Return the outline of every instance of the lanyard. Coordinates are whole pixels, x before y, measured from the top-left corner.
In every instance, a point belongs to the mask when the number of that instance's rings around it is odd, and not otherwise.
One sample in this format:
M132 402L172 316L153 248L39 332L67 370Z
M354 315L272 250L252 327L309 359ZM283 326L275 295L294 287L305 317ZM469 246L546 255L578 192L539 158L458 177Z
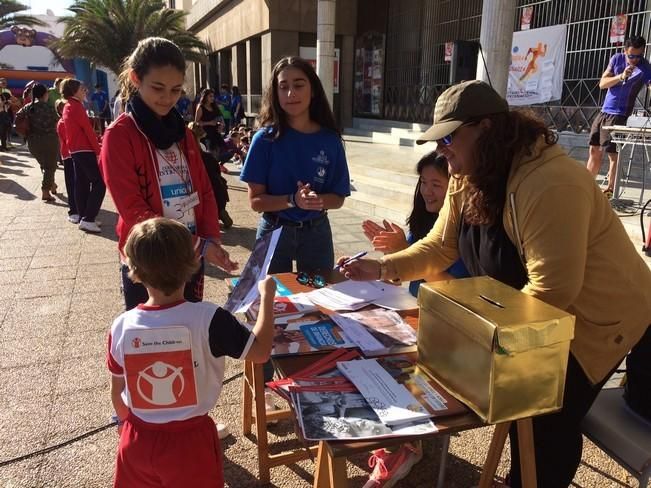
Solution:
M191 192L191 178L190 174L189 165L185 163L186 175L188 177L184 177L183 173L184 165L183 163L184 157L183 153L177 145L174 145L178 148L178 153L180 156L180 167L176 167L176 151L171 151L172 156L170 160L164 152L157 148L156 149L157 152L174 172L181 180L186 190L186 194L189 196Z

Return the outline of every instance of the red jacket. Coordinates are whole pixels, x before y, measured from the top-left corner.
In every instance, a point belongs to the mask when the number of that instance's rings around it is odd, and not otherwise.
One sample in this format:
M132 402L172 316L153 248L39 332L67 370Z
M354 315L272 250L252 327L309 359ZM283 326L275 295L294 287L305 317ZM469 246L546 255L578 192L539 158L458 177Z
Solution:
M65 105L63 111L62 119L65 125L67 145L70 153L81 152L93 152L99 156L100 152L100 147L97 138L85 109L80 101L74 98L70 98Z
M62 118L60 119L57 124L56 128L59 140L60 146L60 153L62 160L67 159L71 157L70 152L67 145L65 125Z
M104 134L100 160L100 167L107 187L111 194L119 215L116 229L119 239L119 248L121 253L132 226L149 218L163 216L163 205L158 175L158 160L155 156L156 148L141 131L131 115L123 113L111 124ZM187 160L193 190L199 193L199 204L194 207L197 234L194 238L196 248L199 244L199 237L220 240L220 232L217 206L210 181L202 161L199 149L191 131L186 128L186 136L179 144Z

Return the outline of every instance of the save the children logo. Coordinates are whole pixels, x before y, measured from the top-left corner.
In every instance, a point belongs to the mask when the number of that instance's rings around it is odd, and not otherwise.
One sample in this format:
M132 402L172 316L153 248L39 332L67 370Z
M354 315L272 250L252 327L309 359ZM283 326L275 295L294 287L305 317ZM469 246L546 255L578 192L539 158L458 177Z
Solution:
M191 344L190 331L181 325L158 329L142 329L125 331L124 367L126 375L127 389L133 408L148 410L197 406L198 400Z

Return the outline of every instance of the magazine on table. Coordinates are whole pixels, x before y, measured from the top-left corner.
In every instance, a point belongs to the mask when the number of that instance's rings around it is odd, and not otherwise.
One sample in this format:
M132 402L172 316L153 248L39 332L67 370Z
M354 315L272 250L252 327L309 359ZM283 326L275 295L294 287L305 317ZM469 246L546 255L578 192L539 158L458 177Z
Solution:
M389 427L381 421L362 395L355 391L354 387L327 386L296 386L290 387L290 394L304 439L310 441L333 440L353 440L374 439L386 437L429 434L437 431L435 424L430 420L402 424L398 426Z
M276 290L275 295L276 297L293 295L292 293L282 282L277 276L273 276L273 278L276 283ZM231 278L226 281L230 286L231 289L235 288L239 282L240 278L236 277L237 278Z
M275 297L273 307L274 317L282 317L290 315L301 315L317 311L317 307L309 299L305 293L299 293L291 295ZM258 297L250 306L246 313L248 319L252 321L256 320L259 313L260 301Z
M382 309L372 309L363 311L331 315L332 320L339 325L347 336L358 345L367 356L372 356L412 352L416 351L417 336L415 331L399 314L394 311Z
M267 271L275 250L282 228L279 228L261 237L255 242L254 247L241 275L223 308L232 313L238 313L245 312L251 304L259 297L259 293L257 283L267 275Z
M362 359L358 360L337 362L337 367L355 386L369 404L380 420L388 426L396 426L411 422L421 421L431 417L431 414L404 385L399 383L376 359Z
M275 320L274 325L275 330L273 340L271 356L277 356L315 352L339 348L355 348L356 344L349 340L338 326L331 320L320 314L312 314L288 320L281 318Z

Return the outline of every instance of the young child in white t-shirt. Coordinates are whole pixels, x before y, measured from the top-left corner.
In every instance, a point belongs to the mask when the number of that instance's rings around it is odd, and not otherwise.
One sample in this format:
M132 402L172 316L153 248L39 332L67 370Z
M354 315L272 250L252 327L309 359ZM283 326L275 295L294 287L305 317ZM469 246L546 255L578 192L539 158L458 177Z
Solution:
M184 300L184 285L199 267L199 260L193 248L192 237L186 226L172 219L154 218L135 225L131 231L124 248L131 279L144 285L149 295L147 302L120 315L113 323L109 338L108 367L112 374L111 398L121 426L114 487L165 486L220 487L224 485L221 449L215 424L207 414L216 403L222 387L226 356L262 363L269 359L273 332L273 305L276 283L268 277L258 283L261 296L261 309L252 333L232 315L216 305L206 302L191 303Z

